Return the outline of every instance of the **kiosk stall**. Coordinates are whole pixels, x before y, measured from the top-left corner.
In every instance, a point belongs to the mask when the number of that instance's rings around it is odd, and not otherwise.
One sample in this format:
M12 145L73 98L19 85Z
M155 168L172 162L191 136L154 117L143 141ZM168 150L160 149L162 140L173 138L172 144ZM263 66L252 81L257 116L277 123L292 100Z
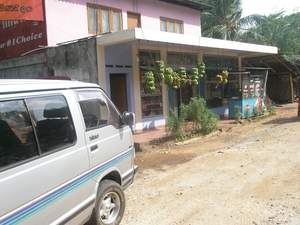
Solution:
M264 105L266 94L266 87L268 72L268 68L242 68L246 71L236 72L229 72L228 78L229 92L228 90L229 96L228 102L229 110L229 118L234 119L235 117L236 110L241 110L242 118L251 117L261 115L266 113L267 111L265 104Z

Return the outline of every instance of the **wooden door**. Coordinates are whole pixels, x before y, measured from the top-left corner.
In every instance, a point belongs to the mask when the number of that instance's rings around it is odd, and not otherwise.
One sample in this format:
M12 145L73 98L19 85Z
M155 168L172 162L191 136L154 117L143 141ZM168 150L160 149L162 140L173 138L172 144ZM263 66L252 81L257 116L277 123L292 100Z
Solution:
M127 102L127 98L126 79L126 74L110 74L110 82L111 94L111 98L114 103L121 113L128 110Z

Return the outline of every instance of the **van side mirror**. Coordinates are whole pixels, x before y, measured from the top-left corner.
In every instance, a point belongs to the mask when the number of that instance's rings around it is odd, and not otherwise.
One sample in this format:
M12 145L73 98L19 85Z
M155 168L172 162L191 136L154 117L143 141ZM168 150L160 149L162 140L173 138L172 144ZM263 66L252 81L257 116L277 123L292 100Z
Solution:
M134 125L135 123L135 115L134 113L125 111L125 113L124 111L122 115L122 119L124 123L124 124L129 125Z

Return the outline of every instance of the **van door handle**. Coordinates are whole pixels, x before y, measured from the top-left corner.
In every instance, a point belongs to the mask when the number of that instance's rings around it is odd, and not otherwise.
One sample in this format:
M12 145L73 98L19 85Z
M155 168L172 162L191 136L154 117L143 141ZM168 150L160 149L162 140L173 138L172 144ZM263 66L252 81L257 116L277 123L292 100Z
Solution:
M94 145L92 146L91 146L90 150L93 151L97 149L98 149L98 145Z

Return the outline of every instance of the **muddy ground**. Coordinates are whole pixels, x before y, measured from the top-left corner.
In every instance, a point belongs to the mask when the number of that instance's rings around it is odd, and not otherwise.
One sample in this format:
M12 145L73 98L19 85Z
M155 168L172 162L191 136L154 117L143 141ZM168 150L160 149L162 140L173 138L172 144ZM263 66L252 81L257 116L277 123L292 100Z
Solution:
M158 142L154 145L148 146L136 154L136 161L140 169L133 184L126 191L126 208L121 225L174 225L178 224L189 225L212 225L270 224L278 225L282 224L299 225L300 221L300 119L297 115L297 103L275 105L276 114L240 124L226 124L219 127L218 131L204 137L195 138L185 142Z

